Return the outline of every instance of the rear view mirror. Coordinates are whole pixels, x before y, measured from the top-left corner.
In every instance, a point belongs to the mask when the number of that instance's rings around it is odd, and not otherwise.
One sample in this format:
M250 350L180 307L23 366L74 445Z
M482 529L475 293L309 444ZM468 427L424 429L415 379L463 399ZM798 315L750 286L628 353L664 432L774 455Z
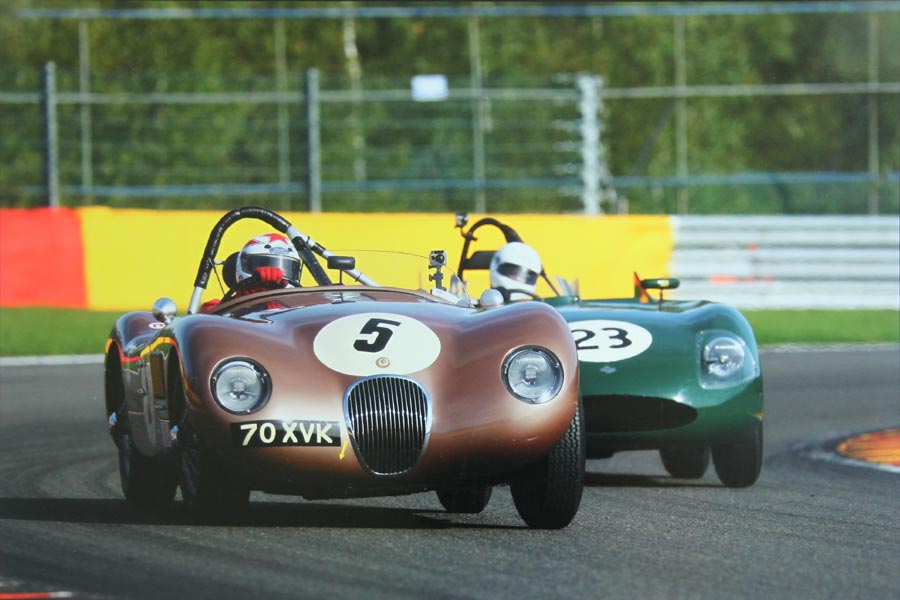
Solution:
M662 290L677 289L680 285L680 280L676 278L669 278L667 279L645 279L641 280L641 286L645 289L655 289Z
M332 255L327 258L327 267L333 270L348 271L355 268L355 258L350 256L342 256Z
M152 314L157 321L166 324L171 323L174 319L177 312L177 307L175 301L167 297L162 297L155 301L152 307Z
M651 289L660 290L659 297L659 309L662 310L664 298L664 291L677 289L680 285L680 280L676 278L644 279L640 281L641 287L645 290Z

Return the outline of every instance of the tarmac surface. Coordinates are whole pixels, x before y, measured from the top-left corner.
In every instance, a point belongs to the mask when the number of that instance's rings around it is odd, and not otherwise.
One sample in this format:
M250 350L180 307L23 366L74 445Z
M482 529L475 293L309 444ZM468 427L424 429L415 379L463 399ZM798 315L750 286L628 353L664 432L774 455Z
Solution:
M571 525L560 532L525 529L515 510L507 488L497 488L487 509L479 515L450 515L442 510L434 494L359 500L311 501L254 493L246 522L235 526L195 525L188 520L178 501L169 512L153 515L136 512L121 498L114 446L107 433L102 407L102 365L2 366L0 376L0 600L40 597L111 598L291 598L321 596L381 598L636 598L896 597L900 586L900 478L892 454L900 421L900 350L893 348L771 349L762 354L766 396L764 468L760 480L749 489L724 489L712 470L696 481L668 478L655 452L631 452L589 462L582 508Z

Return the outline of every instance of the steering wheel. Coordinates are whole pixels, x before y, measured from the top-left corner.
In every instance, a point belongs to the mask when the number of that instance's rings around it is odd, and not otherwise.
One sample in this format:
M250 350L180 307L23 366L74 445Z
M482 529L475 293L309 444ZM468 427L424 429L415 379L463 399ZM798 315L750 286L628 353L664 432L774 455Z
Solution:
M240 293L245 291L255 286L262 285L258 275L254 274L238 282L222 297L222 303L226 302L234 298ZM288 280L282 278L282 283Z
M541 297L535 293L524 290L517 289L513 290L509 290L503 287L499 287L495 288L502 294L504 300L504 304L507 304L511 302L511 293L520 294L528 296L532 299L538 301L542 301L542 297Z

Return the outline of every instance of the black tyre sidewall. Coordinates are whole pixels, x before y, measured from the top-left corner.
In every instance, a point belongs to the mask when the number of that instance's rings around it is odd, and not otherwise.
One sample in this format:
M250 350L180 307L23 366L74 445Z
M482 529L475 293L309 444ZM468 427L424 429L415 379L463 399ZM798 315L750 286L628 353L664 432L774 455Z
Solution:
M473 484L440 489L436 491L439 500L442 506L450 513L475 514L482 512L487 505L490 499L493 486L485 485Z
M706 447L673 447L660 449L660 457L664 467L671 477L685 479L698 479L703 477L708 468L710 460L710 449Z
M178 439L179 453L179 483L184 503L188 511L194 518L204 520L227 520L237 517L246 510L249 500L249 488L233 473L229 472L202 442L186 421L179 429Z
M178 481L174 465L169 461L144 457L135 447L129 432L122 431L118 447L119 471L122 490L127 500L132 503L147 509L161 509L169 505L174 498Z
M571 522L578 510L583 490L586 452L583 416L580 400L573 419L566 432L549 453L511 480L511 491L517 510L524 521L532 528L547 529L557 529L565 527Z
M732 443L712 447L712 456L715 469L719 478L725 486L738 488L751 486L755 483L761 473L763 449L763 426L761 422L750 436Z

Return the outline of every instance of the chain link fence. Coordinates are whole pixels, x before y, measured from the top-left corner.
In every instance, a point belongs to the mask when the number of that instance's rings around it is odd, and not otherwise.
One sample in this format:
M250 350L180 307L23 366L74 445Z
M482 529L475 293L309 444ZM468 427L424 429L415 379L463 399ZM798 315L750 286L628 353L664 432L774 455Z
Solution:
M284 209L344 211L582 211L588 185L592 191L587 201L597 206L610 181L599 181L598 78L590 76L562 76L539 82L545 88L483 89L477 95L450 82L448 98L438 101L414 101L408 80L387 79L367 80L364 94L340 87L343 78L320 76L314 71L292 78L281 92L273 79L259 78L236 80L208 75L204 79L143 76L95 77L92 93L65 92L74 75L49 65L45 67L43 89L0 105L6 127L15 127L17 153L4 158L8 169L0 193L7 204L12 197L20 204L42 204L56 193L67 206L98 203L116 206L152 205L167 208L232 205L236 197ZM478 191L490 199L478 206ZM481 147L480 162L473 150Z
M448 77L446 98L415 101L409 77L351 76L313 70L291 70L281 63L272 76L236 76L225 73L107 72L91 68L83 57L79 68L45 66L42 71L0 68L0 206L68 205L151 206L162 208L225 208L248 202L285 210L380 211L725 214L898 214L900 208L900 79L894 71L879 72L877 48L897 43L878 39L878 18L897 19L899 2L835 3L826 10L857 12L868 26L869 44L853 58L868 69L868 79L842 82L791 82L759 84L686 82L685 15L671 13L674 67L672 85L610 86L602 73L523 77ZM749 14L766 7L710 4L706 7L626 7L630 10L704 11L719 7ZM821 3L786 3L775 8L821 9ZM785 135L750 136L762 126ZM81 39L86 40L87 20L80 21ZM77 11L58 18L87 18ZM600 11L617 7L567 7Z

